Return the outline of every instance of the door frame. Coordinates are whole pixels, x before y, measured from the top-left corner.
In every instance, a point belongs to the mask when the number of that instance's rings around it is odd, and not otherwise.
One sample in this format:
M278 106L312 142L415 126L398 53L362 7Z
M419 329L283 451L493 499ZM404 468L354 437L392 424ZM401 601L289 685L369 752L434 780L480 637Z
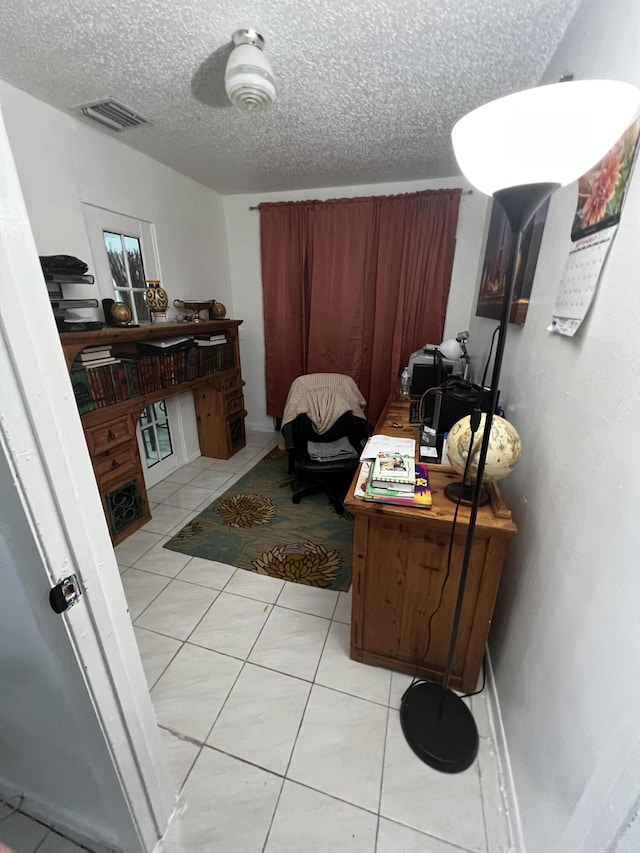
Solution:
M10 466L43 559L43 570L51 587L62 577L75 572L84 594L77 605L60 616L90 697L132 820L130 853L148 853L157 847L175 807L166 761L118 571L75 400L41 270L4 123L0 113L0 360L2 372L2 414L0 432Z

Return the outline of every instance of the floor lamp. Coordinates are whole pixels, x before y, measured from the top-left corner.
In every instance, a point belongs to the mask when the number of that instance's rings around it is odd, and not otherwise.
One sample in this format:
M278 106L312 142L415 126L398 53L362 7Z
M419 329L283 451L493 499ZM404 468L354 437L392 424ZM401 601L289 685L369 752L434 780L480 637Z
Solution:
M480 191L494 198L504 209L514 235L509 260L491 381L490 404L484 428L468 523L449 647L442 683L419 681L409 687L402 700L400 715L403 732L409 745L422 761L440 771L454 773L468 769L478 754L478 734L474 719L466 704L449 686L469 567L486 458L489 447L492 418L498 402L498 389L518 262L522 233L540 204L558 188L573 182L597 163L615 143L636 117L640 108L640 91L633 85L618 81L595 80L562 82L519 92L481 106L462 118L453 128L452 140L457 162L464 176Z

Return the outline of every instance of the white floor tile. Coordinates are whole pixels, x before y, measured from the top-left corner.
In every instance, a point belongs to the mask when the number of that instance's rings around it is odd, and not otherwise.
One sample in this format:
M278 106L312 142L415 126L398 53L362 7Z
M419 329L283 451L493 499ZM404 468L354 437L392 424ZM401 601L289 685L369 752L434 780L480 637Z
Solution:
M350 589L348 592L339 592L338 602L333 617L334 620L349 624L351 623L352 593Z
M372 814L287 780L284 786L264 853L320 853L374 853L377 817ZM394 853L405 853L399 847Z
M283 580L243 569L239 569L226 585L224 591L270 603L275 603L284 586Z
M170 774L175 786L175 790L178 791L182 788L186 777L193 765L200 750L200 747L189 741L178 737L164 729L160 728L161 737L166 748Z
M192 480L189 485L213 491L216 491L222 488L228 480L230 475L228 473L220 471L214 466L199 473L197 477Z
M183 524L186 517L190 511L164 504L157 504L151 512L153 518L141 529L147 532L152 532L167 535L179 524Z
M168 577L173 578L181 571L191 558L189 555L183 554L164 548L164 543L169 541L167 537L162 537L160 541L137 561L133 567Z
M255 600L227 594L222 591L202 621L189 639L192 643L239 658L243 660L247 657L271 610L271 606Z
M350 645L350 626L339 622L332 622L316 677L316 683L384 705L388 705L391 676L391 671L351 660L349 655Z
M163 481L147 490L149 500L160 504L182 487L179 483Z
M138 530L113 549L119 565L127 566L131 566L150 549L162 539L161 535L141 530Z
M136 639L148 685L150 689L163 672L181 646L181 641L134 626Z
M169 729L201 741L206 738L242 666L241 662L233 658L187 644L179 652L151 691L152 700L160 724Z
M391 681L390 707L399 711L401 704L402 698L406 690L411 684L413 680L413 677L400 672L392 672Z
M164 503L189 510L194 510L212 495L212 490L195 487L190 485L186 485L180 487L168 497L164 501Z
M209 745L280 774L284 774L290 758L311 686L308 682L246 663L207 741Z
M135 621L137 626L155 631L180 640L186 640L215 599L218 593L212 590L177 580L173 580Z
M486 848L484 822L477 761L466 772L455 774L441 773L429 767L418 759L407 744L402 733L398 714L392 710L389 718L380 815L391 819L469 850L484 853Z
M250 661L281 672L309 680L313 680L330 623L326 620L313 616L275 606L249 657Z
M52 832L46 838L38 849L38 853L87 853L84 850L72 842Z
M122 582L131 619L133 622L151 602L169 583L170 578L131 568L121 575Z
M487 703L486 692L470 698L471 708L478 730L479 736L487 738L492 736L491 725L490 726L488 707Z
M353 804L377 812L378 807L383 758L384 738L388 709L364 700L314 685L304 717L288 773L288 777Z
M407 827L392 822L381 817L378 832L378 840L376 853L461 853L461 849Z
M210 457L199 456L192 460L188 463L190 467L198 467L201 471L209 468L219 460Z
M236 570L236 567L215 561L194 557L184 568L177 577L177 579L219 590L223 589Z
M202 467L194 465L185 465L166 477L163 482L173 483L181 485L187 484L197 476L204 470Z
M178 533L191 521L199 514L197 510L195 511L188 511L183 521L176 525L173 529L169 531L168 535L171 537L175 536Z
M282 784L281 778L251 765L205 747L200 754L184 788L184 796L187 808L173 834L171 852L188 853L261 853L270 825Z
M501 791L500 778L498 770L498 762L493 742L489 739L481 737L480 741L478 758L488 853L509 853L513 848L510 838L509 826L506 815L505 806Z
M33 853L49 831L47 827L43 826L24 815L16 812L5 818L3 817L10 811L3 805L0 809L0 818L4 818L0 823L0 843L4 844L13 849L18 853Z
M279 606L330 619L334 611L339 594L337 591L329 590L297 583L286 582L277 602Z

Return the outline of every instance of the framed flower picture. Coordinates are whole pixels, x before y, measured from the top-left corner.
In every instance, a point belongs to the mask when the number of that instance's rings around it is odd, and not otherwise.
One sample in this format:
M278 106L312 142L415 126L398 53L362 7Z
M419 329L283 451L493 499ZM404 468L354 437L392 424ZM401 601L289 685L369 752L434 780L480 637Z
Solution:
M631 174L637 150L640 130L640 119L632 124L608 153L578 181L578 202L571 232L571 240L575 241L615 224L619 221L625 194Z
M502 302L506 284L507 268L511 250L511 242L514 238L505 213L501 206L494 201L492 209L476 311L476 315L498 320L501 316ZM538 210L523 233L518 260L510 318L511 323L523 325L526 317L549 204L548 199Z

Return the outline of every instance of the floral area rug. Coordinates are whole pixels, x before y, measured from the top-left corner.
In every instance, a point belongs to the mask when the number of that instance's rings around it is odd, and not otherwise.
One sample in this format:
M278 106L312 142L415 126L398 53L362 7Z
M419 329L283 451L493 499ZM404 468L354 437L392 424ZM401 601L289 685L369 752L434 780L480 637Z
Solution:
M337 515L324 491L304 497L299 505L292 504L292 494L300 485L295 475L287 474L288 458L285 452L276 448L268 454L232 487L183 528L164 547L185 554L228 564L262 574L312 586L345 591L351 585L353 520L347 511L343 516Z

